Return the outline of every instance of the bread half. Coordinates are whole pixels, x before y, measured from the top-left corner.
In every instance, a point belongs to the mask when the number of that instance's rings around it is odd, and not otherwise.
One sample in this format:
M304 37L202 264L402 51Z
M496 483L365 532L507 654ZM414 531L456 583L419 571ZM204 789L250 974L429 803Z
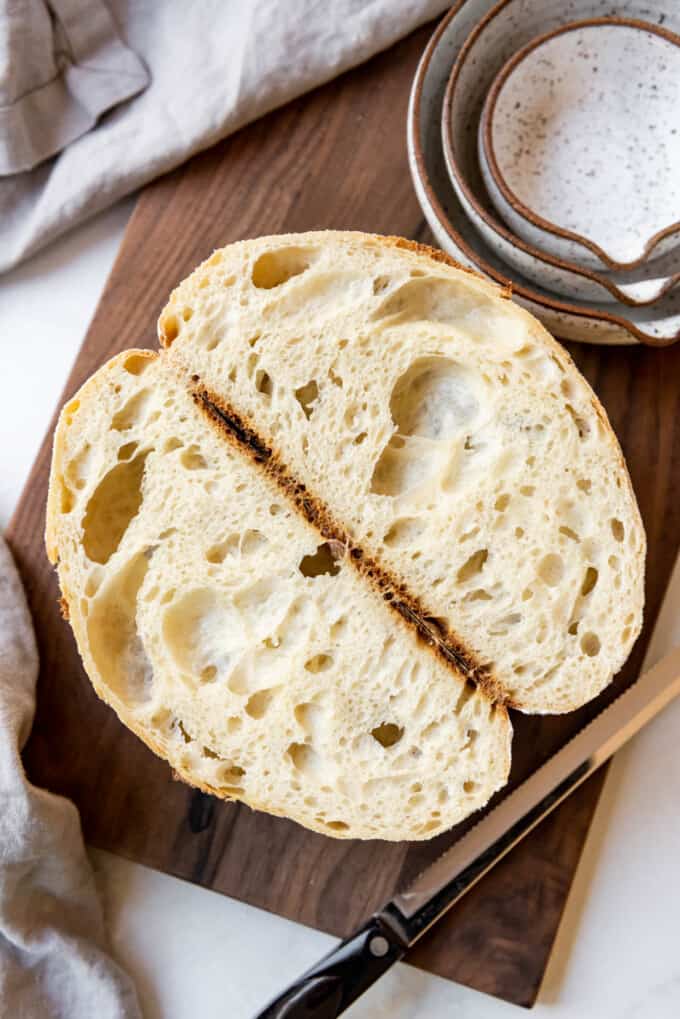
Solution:
M429 252L395 239L330 232L249 240L218 251L175 291L160 318L161 354L129 350L102 367L64 408L57 427L48 501L47 542L85 667L95 688L133 731L192 784L338 837L401 839L431 838L480 808L508 778L511 732L507 706L546 712L569 710L596 695L624 660L641 625L644 536L621 453L601 407L565 353L538 324L496 288Z

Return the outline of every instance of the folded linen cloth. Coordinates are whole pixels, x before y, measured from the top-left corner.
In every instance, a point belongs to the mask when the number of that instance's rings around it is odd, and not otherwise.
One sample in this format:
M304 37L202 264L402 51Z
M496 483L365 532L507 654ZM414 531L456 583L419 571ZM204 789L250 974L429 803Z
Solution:
M127 46L128 60L137 54L151 74L151 82L145 90L101 116L94 128L71 141L57 156L25 172L0 177L0 273L73 226L254 119L379 52L447 8L446 0L285 0L205 0L194 4L179 0L108 0L107 6L117 33L108 40L118 54ZM83 22L94 0L48 0L58 22L61 8L82 8L70 24ZM25 0L0 0L0 26L10 10L26 11L27 31L31 31L30 11L39 4Z
M33 786L26 778L19 754L30 732L34 711L38 658L32 626L19 577L4 540L0 536L0 1015L23 1019L142 1019L133 984L108 955L102 913L82 838L78 813L72 802Z
M150 78L139 58L121 42L110 14L102 0L21 0L0 0L0 52L7 54L0 73L0 175L9 175L32 168L92 128L101 114L146 87Z

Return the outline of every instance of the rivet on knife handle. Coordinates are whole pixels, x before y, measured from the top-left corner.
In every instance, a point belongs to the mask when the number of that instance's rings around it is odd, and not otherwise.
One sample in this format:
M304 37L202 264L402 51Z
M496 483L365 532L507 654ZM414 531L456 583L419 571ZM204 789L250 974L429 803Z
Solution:
M405 953L407 946L383 920L373 917L366 925L335 948L302 976L258 1015L259 1019L335 1019Z

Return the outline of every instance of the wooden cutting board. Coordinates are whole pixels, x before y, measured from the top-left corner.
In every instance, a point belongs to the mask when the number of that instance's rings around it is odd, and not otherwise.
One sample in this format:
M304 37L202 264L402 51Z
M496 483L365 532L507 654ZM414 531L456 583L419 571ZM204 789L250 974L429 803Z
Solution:
M25 758L32 780L72 798L80 809L86 839L92 844L331 933L343 936L454 840L460 828L425 844L337 842L238 805L221 803L172 780L169 768L123 728L111 711L98 701L83 673L69 629L59 616L57 583L43 550L44 509L50 449L48 434L7 534L25 583L36 626L42 664L36 721ZM430 239L411 185L406 156L405 121L409 86L431 25L363 66L265 118L150 186L141 196L100 303L66 387L65 398L103 361L126 346L155 346L155 318L175 284L218 245L257 234L336 227L399 234L425 242ZM600 774L579 790L466 897L408 959L415 965L521 1005L533 1004L603 780ZM570 350L604 402L627 457L649 538L646 628L628 665L607 694L587 708L563 718L515 717L513 783L540 764L636 674L678 548L680 524L680 346L665 351L571 345Z

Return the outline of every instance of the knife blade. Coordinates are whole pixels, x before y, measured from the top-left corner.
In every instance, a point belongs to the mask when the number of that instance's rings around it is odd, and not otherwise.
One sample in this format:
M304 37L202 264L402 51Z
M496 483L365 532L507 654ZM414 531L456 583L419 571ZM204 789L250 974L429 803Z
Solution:
M469 889L571 793L680 693L680 646L642 676L531 775L482 817L472 828L368 920L366 924L330 952L259 1013L256 1019L330 1019L339 1015L414 945Z

